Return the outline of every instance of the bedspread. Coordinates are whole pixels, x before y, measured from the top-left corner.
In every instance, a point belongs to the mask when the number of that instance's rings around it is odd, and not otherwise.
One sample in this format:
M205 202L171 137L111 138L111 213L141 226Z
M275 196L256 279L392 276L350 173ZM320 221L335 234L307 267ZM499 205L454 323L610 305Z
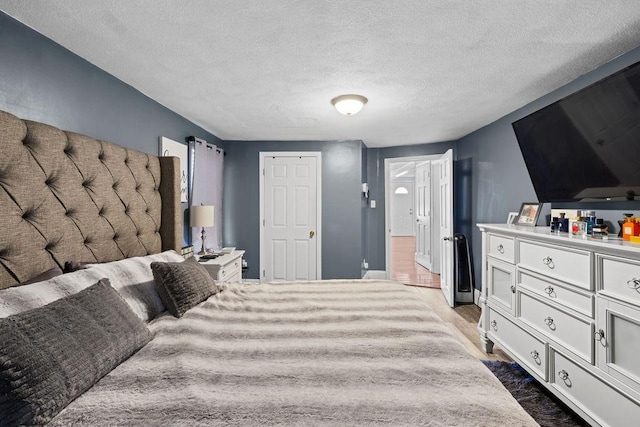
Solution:
M155 338L136 354L111 372L59 414L52 425L341 425L448 425L480 426L501 425L520 426L537 425L482 363L469 354L443 323L410 288L392 282L352 280L266 284L226 285L223 291L194 308L178 319L165 313L149 324Z

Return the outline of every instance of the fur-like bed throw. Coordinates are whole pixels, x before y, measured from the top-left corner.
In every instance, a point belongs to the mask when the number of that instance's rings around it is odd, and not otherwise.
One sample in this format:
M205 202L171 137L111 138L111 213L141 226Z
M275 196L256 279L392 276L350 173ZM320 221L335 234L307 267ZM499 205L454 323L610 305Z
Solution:
M208 425L242 426L261 425L338 425L533 426L537 425L485 366L473 357L411 289L392 282L374 281L325 281L318 282L248 285L230 285L178 319L165 313L149 325L156 337L134 356L114 370L52 420L54 425Z

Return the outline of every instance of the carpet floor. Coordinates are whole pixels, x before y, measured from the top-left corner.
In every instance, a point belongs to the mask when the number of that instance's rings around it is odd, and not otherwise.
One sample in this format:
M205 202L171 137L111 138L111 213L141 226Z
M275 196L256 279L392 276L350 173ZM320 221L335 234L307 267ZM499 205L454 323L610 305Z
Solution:
M560 401L535 379L526 372L521 366L514 362L490 361L482 361L501 382L527 412L543 427L551 427L590 426L568 407Z

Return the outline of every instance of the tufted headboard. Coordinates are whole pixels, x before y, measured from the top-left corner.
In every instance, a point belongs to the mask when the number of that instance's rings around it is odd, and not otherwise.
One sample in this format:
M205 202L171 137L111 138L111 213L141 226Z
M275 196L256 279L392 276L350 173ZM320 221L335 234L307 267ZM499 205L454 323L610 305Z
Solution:
M20 119L0 110L0 289L17 285L36 275L58 266L63 267L66 261L91 262L104 262L156 253L169 249L179 250L182 245L181 215L178 159L174 157L160 158L72 132L66 132L44 124Z

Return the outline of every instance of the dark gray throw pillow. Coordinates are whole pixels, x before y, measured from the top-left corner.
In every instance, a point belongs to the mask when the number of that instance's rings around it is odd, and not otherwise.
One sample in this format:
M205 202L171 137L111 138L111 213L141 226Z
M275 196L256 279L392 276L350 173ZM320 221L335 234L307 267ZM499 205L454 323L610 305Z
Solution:
M155 262L151 263L151 267L158 292L162 300L168 311L176 317L180 317L188 310L219 291L214 281L204 266L200 265L194 258L189 258L182 262Z
M150 332L110 284L108 279L103 279L84 290L41 307L23 312L0 320L0 336L2 340L0 347L0 425L6 426L47 423L72 401L152 339Z

